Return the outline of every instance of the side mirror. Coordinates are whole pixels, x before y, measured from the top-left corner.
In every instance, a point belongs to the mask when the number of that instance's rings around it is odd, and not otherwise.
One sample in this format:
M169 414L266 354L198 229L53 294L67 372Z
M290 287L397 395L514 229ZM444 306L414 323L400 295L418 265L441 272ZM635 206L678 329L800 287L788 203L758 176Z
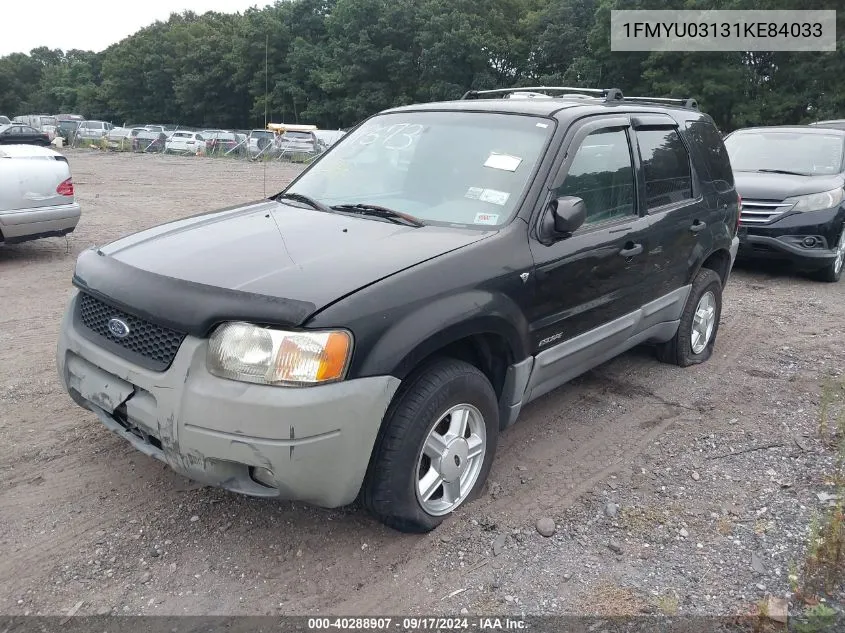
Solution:
M540 226L540 237L543 244L548 245L558 240L567 238L579 228L586 220L586 205L582 199L574 196L564 196L551 201L544 214Z

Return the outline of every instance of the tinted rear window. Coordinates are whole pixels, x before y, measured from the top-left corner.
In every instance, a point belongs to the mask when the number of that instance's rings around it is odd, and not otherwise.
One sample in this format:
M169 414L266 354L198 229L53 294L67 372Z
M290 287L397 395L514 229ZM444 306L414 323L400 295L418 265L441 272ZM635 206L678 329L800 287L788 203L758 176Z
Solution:
M734 184L733 174L728 154L721 137L715 125L705 120L687 122L686 130L688 137L697 148L704 162L710 177L718 191L725 191L733 188Z
M636 131L645 178L647 206L650 210L692 198L691 185L691 175L687 151L675 129L641 129Z

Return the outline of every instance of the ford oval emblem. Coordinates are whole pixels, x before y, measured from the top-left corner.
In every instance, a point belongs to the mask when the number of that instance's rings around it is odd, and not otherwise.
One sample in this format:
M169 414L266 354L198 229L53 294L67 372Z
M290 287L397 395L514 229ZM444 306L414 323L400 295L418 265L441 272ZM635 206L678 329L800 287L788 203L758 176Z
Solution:
M109 332L116 338L120 339L124 338L130 333L130 329L126 322L116 317L110 319L107 324Z

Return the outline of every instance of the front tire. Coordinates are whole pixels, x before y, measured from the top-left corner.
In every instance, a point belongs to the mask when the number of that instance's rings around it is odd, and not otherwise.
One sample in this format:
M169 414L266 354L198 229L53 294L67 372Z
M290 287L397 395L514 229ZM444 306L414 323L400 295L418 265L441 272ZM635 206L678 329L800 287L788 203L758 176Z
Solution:
M710 358L716 340L722 308L722 286L721 279L715 271L704 268L699 271L694 280L675 335L670 341L658 345L657 350L658 359L663 362L684 367L704 362Z
M823 269L816 271L815 276L818 280L831 283L837 282L841 279L843 271L845 267L845 227L844 225L836 247L836 257L834 261Z
M486 376L471 364L453 359L441 359L415 372L400 389L385 416L385 426L374 449L362 496L365 507L387 525L402 532L423 533L434 529L452 512L481 491L490 470L497 445L499 423L496 393Z

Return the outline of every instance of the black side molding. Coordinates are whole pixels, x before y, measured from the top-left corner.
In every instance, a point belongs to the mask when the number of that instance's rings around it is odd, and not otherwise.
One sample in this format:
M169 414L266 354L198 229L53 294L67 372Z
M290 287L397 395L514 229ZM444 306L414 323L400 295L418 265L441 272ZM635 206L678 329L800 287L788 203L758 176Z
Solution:
M310 302L267 296L207 285L148 272L126 264L95 249L91 249L81 253L78 259L72 282L79 289L128 312L151 322L199 337L206 337L215 325L225 321L240 320L265 325L298 326L316 310L316 306Z

